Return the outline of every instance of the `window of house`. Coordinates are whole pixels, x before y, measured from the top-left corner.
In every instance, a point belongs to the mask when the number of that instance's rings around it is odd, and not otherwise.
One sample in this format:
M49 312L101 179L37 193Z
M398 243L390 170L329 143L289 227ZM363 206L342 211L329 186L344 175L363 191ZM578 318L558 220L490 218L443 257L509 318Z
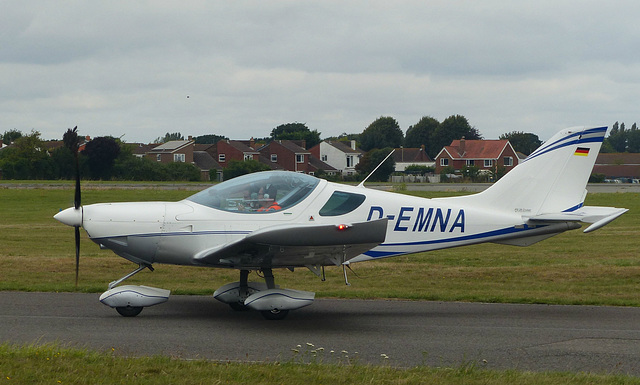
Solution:
M328 156L326 155L321 155L321 159L324 163L325 162L328 160Z
M447 158L441 158L440 161L440 166L448 166L449 164L449 159Z
M353 167L353 156L346 156L346 167Z
M156 156L156 160L159 162L163 161L162 160L161 154L157 154Z
M218 155L219 160L217 161L221 162L225 162L225 158L226 158L224 153L222 153Z
M504 166L513 166L513 158L511 157L504 157Z
M277 154L271 154L271 162L277 162Z
M185 162L185 154L181 154L177 153L173 155L173 161L176 162Z
M252 160L253 158L254 157L250 154L244 154L244 161Z
M466 160L466 166L474 166L475 163L474 160Z
M493 160L491 159L485 159L484 162L484 167L492 167L493 165Z
M302 154L296 154L296 162L299 163L304 163L304 155Z

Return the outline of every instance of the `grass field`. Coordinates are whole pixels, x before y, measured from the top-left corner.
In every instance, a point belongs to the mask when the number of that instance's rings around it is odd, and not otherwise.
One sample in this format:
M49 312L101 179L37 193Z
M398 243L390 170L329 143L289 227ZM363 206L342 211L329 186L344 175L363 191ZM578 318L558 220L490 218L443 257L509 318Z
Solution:
M640 306L640 194L595 194L587 196L587 204L630 208L629 212L611 224L591 234L571 231L526 248L487 244L420 254L354 265L355 275L350 275L351 287L345 287L340 268L327 268L327 282L322 282L306 269L276 271L276 281L284 287L315 291L319 297L357 298L393 298L427 300ZM62 348L57 346L13 346L0 344L0 382L13 383L266 383L378 383L401 384L436 383L497 384L508 383L531 384L613 384L640 383L640 379L622 376L564 373L525 373L514 371L489 371L472 366L453 368L427 368L398 369L386 366L342 365L318 362L285 362L269 364L214 363L203 361L179 361L164 357L122 358L115 355ZM73 230L51 218L58 210L72 205L73 193L70 187L66 189L0 189L0 290L47 291L74 291L74 259ZM128 282L171 289L174 294L211 294L218 286L237 280L237 272L232 270L156 265L156 271L140 273ZM79 291L101 292L107 289L107 283L131 271L136 266L106 250L101 250L83 233ZM97 185L83 191L83 202L178 200L190 195L192 191L156 189L114 189ZM427 197L445 196L451 193L409 193Z
M419 254L352 265L355 273L350 275L351 287L344 286L341 268L327 268L327 282L322 282L306 269L276 271L277 282L284 287L315 291L319 297L358 298L394 298L424 300L613 305L640 306L640 214L640 194L591 194L586 199L589 205L627 207L630 211L609 225L593 233L585 234L578 230L565 233L529 247L520 247L486 244ZM58 210L72 205L72 191L67 189L2 189L0 193L0 266L0 290L45 291L74 291L74 259L73 230L51 218ZM127 282L170 288L174 294L211 294L218 286L237 280L238 271L218 269L156 265L156 272L144 271ZM82 233L80 282L78 290L85 292L103 292L107 284L137 267L107 250L101 250ZM178 200L190 195L193 191L154 189L131 190L98 188L83 191L83 202ZM429 197L442 196L448 193L409 193ZM250 279L259 280L253 273Z
M475 384L490 385L494 384L547 385L582 384L640 384L640 379L627 376L579 373L542 373L488 370L472 365L464 365L454 368L434 368L423 366L405 369L385 365L375 366L371 365L292 361L275 363L253 363L247 364L198 360L192 361L176 360L162 356L149 357L125 358L112 354L65 348L53 345L17 347L0 343L0 383L17 384L47 383L54 384L269 384L396 384L400 385L421 384Z

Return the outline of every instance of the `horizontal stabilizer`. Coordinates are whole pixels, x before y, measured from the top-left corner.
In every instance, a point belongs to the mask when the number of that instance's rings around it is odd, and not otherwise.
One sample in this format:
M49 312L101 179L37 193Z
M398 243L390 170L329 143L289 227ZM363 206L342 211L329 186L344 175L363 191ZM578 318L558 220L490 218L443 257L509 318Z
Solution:
M592 232L604 226L629 210L624 208L590 206L584 206L572 212L550 213L537 215L527 218L531 221L551 222L562 221L576 221L593 224L584 230L584 233Z

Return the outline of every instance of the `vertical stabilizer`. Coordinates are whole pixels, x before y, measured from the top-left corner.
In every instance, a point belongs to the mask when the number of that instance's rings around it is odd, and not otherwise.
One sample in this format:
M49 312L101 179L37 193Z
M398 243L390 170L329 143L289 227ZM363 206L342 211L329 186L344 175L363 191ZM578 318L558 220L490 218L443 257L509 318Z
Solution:
M574 211L583 206L587 184L608 127L587 128L583 127L574 127L560 131L530 155L516 167L484 192L468 197L476 204L498 210L520 213L524 216L531 216L549 213L569 212Z

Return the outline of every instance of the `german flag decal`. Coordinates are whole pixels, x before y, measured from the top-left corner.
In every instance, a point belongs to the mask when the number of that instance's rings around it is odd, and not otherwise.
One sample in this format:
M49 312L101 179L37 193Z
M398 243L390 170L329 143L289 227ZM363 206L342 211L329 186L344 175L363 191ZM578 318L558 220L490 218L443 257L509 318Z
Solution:
M581 156L588 156L589 150L589 148L578 147L575 152L574 155Z

